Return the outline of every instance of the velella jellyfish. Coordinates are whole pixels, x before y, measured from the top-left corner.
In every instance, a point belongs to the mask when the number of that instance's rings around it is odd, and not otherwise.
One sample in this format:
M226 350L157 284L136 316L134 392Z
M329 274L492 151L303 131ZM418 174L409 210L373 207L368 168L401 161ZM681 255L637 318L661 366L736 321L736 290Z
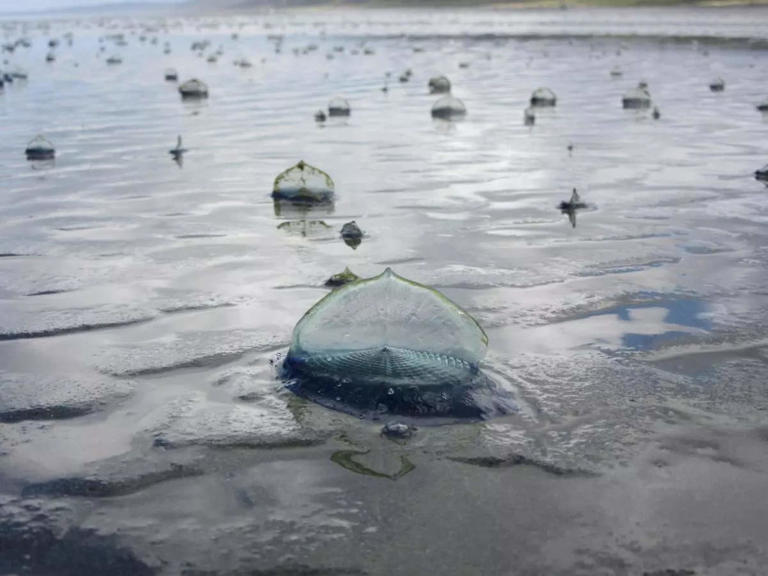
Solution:
M290 348L283 365L283 374L289 388L296 393L333 408L363 414L391 413L409 416L424 416L481 418L514 410L512 399L481 372L479 366L486 352L488 340L484 331L469 314L436 290L401 277L388 268L383 273L372 278L352 282L331 292L312 307L295 326Z
M558 207L561 210L573 210L586 208L587 204L581 200L580 196L574 187L571 197L568 201L561 201Z
M181 84L178 89L183 99L192 98L208 98L208 86L202 81L193 78Z
M328 115L332 117L339 117L350 116L351 111L350 106L346 99L340 97L336 97L331 100L328 105Z
M346 239L359 239L363 237L363 232L354 220L343 224L341 231L341 236Z
M466 115L467 111L465 105L461 100L449 95L441 98L434 104L431 110L432 117L444 119L460 118Z
M326 287L337 288L355 281L359 279L359 277L347 267L345 267L344 271L332 275L324 284Z
M755 178L760 181L762 181L768 183L768 165L767 163L764 167L755 171Z
M535 90L530 99L530 105L537 107L555 107L557 99L553 91L548 88L543 87Z
M709 87L712 92L722 92L725 88L725 83L723 79L718 77L710 82Z
M647 88L643 88L639 84L638 87L631 89L622 96L622 106L626 109L643 109L651 107L651 97Z
M430 78L428 82L428 86L430 94L436 94L449 93L451 90L451 84L449 79L445 75L441 75Z
M167 81L174 82L178 80L178 74L176 70L172 68L170 68L165 70L164 75L164 79Z
M25 153L28 160L49 160L55 158L55 150L53 144L41 135L38 135L29 142L25 150Z
M329 202L333 199L335 188L334 182L327 173L306 163L302 160L292 167L279 174L274 181L272 197L277 200L286 200L291 202L308 204Z
M757 110L763 112L768 112L768 99L766 99L766 100L760 103L756 106Z

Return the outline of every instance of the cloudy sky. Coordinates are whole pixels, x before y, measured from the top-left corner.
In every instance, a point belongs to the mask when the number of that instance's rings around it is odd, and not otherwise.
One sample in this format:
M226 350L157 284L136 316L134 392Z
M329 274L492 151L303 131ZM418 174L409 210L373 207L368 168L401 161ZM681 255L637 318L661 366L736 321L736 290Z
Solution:
M124 3L130 0L20 0L0 0L0 13L16 12L23 11L42 11L60 8L65 8L75 6L91 6L102 5L110 3ZM144 2L166 2L169 0L138 0Z

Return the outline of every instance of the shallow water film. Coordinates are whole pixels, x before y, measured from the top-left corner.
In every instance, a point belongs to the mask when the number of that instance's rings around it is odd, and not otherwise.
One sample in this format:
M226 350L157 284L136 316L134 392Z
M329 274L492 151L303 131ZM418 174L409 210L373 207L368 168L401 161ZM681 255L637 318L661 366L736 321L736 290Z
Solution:
M768 118L756 109L768 96L768 10L720 9L358 11L342 9L232 15L1 21L4 81L0 101L0 574L283 574L758 575L768 566L768 293L768 189L754 174L768 162ZM392 267L398 274L440 291L476 319L489 338L481 368L515 408L495 418L437 422L378 413L360 418L292 393L280 374L296 322L329 291L326 282L346 268L365 279ZM271 197L276 176L301 160L328 173L335 186L331 202L295 204ZM467 111L460 119L433 118L429 80L443 74ZM532 108L536 121L523 122L533 91L544 86L557 95L556 106ZM28 161L24 149L40 133L56 148L54 158ZM622 96L645 82L650 107L624 109ZM208 98L182 98L177 87L195 77L208 86ZM353 219L365 234L346 244L340 228ZM350 115L324 114L337 96L349 102ZM575 188L584 207L559 209ZM169 153L182 135L184 152ZM724 90L709 90L722 77Z

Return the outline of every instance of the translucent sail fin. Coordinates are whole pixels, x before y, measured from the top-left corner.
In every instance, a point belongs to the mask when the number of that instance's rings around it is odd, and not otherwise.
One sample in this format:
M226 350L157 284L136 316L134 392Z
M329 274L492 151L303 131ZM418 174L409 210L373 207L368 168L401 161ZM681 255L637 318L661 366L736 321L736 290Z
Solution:
M274 182L272 197L276 199L302 202L326 202L332 200L334 193L335 186L333 181L327 173L301 161L294 166L286 170L277 176Z
M309 310L295 327L291 347L283 367L291 389L320 403L342 410L397 413L402 415L481 418L514 410L514 402L479 371L479 364L485 354L488 341L486 334L472 317L438 291L398 276L390 268L378 276L348 284L329 294Z
M487 346L487 335L472 317L436 290L402 278L388 268L381 275L353 284L329 294L305 314L294 330L291 353L303 355L345 353L394 348L455 358L462 362L476 366L484 356Z

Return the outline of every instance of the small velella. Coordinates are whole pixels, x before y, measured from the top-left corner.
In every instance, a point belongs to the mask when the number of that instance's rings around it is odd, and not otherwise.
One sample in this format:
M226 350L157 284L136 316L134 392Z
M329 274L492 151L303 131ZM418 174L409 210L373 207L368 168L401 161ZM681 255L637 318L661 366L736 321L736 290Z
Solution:
M178 73L175 69L171 68L169 68L165 70L164 74L164 78L165 80L170 82L174 82L178 81Z
M277 200L286 200L291 202L308 204L329 202L333 200L335 188L334 182L327 173L306 163L302 160L292 167L286 170L277 176L274 182L272 197Z
M182 99L196 99L207 98L209 93L208 90L208 86L203 82L197 79L193 78L181 84L178 89Z
M430 94L440 94L449 93L451 90L451 85L450 81L447 77L443 75L438 75L440 76L435 76L429 79L428 83L428 87Z
M530 101L531 106L538 107L555 107L557 99L553 91L546 87L542 87L535 90L532 94Z
M623 73L622 69L618 66L614 66L611 70L610 72L610 76L616 78L620 77L624 74Z
M43 136L42 135L38 135L29 142L25 150L25 153L28 160L49 160L55 158L55 149L52 143Z
M118 65L122 63L122 58L118 55L112 55L106 59L106 63L109 65Z
M651 107L651 97L647 88L644 88L639 85L635 88L633 88L626 92L622 97L622 106L626 109L645 109Z
M183 147L181 134L177 138L177 143L176 147L169 150L169 154L175 159L180 158L188 150Z
M355 249L362 243L363 233L355 221L351 221L343 224L341 231L341 236L344 242L353 249Z
M323 110L319 110L315 112L314 118L316 122L321 123L326 121L327 117L324 111Z
M575 188L572 191L572 195L568 201L561 201L558 207L561 210L574 210L586 208L587 204L581 200L580 196Z
M575 228L577 223L577 211L581 209L587 208L587 204L582 201L576 189L574 187L571 197L568 201L561 201L558 207L562 213L567 215L573 228Z
M756 107L758 111L763 112L768 112L768 99L767 99L762 102L758 104L757 105Z
M363 237L363 232L354 220L343 224L341 231L341 237L346 238L355 239L355 238L359 239Z
M394 440L405 440L413 436L413 434L417 431L417 427L398 421L389 421L381 428L381 435Z
M344 271L332 275L324 284L326 287L337 288L358 280L359 278L356 274L349 269L349 267L345 267Z
M654 107L652 114L653 119L656 120L660 119L661 118L661 114L659 109L658 107Z
M719 92L724 91L725 87L725 83L723 79L718 77L714 79L710 82L709 87L712 92Z
M329 101L328 108L328 115L332 117L343 117L350 116L351 113L350 106L347 100L341 97L336 97Z
M768 183L768 165L767 163L764 167L755 171L755 178L760 181Z
M295 326L290 348L283 366L283 374L289 388L296 393L336 409L377 416L386 413L414 416L432 416L481 418L514 410L512 399L480 371L480 363L486 352L488 338L474 318L438 291L399 276L388 267L381 275L349 283L331 292L311 308Z
M431 110L431 114L433 118L448 119L461 118L467 114L466 105L459 99L450 95L446 95L435 102Z
M524 111L524 124L527 126L534 126L536 118L534 110L530 107L527 107Z
M46 58L45 57L46 62L54 62L56 58L55 53L52 51L51 51L47 53Z

